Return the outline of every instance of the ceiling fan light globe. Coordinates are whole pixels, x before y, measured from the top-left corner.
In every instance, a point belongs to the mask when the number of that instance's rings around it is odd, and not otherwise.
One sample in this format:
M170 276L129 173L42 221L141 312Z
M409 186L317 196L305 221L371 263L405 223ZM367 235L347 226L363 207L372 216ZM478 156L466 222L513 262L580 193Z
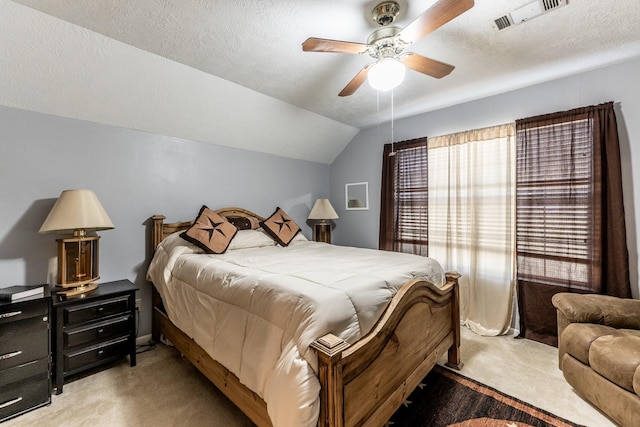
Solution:
M376 90L381 91L388 91L400 85L404 79L406 70L405 66L400 62L393 58L383 58L373 65L371 69L368 72L368 76L367 78L370 86Z

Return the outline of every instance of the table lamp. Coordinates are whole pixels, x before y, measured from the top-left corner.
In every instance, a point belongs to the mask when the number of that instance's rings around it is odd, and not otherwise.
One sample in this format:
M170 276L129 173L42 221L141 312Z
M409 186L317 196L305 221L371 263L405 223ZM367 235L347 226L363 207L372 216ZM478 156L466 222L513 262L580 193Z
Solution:
M98 244L99 236L88 236L87 231L105 230L115 228L93 191L84 189L78 190L64 190L54 205L38 233L55 233L60 234L73 233L73 237L58 239L58 261L57 286L63 288L57 292L67 296L79 295L97 288L98 284L94 282L100 278L99 273Z
M331 224L325 220L337 219L339 217L334 209L328 199L317 199L307 219L316 220L321 220L313 226L313 240L320 242L331 243Z

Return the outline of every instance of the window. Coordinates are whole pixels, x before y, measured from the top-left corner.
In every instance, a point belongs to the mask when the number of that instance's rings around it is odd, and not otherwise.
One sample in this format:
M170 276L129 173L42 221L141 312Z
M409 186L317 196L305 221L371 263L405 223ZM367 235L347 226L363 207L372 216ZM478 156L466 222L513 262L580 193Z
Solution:
M518 303L521 336L553 345L557 344L556 311L550 300L558 292L590 292L630 298L629 269L622 192L620 156L616 120L612 102L520 120L516 121L517 155L517 230L516 234Z
M592 121L585 117L567 122L520 128L517 132L517 234L518 278L553 285L588 290L592 281L589 265L594 255L594 221L592 205L594 201L592 158Z
M507 332L511 324L513 300L514 256L515 145L515 125L509 124L428 139L428 148L423 141L399 144L394 156L391 145L385 146L381 216L381 248L432 256L446 269L461 272L460 310L461 322L482 335L498 335ZM387 237L388 247L382 246L382 236Z
M460 308L461 322L478 334L492 336L507 333L512 322L515 271L515 127L514 123L429 138L429 255L439 261L446 270L454 270L461 274L460 283Z
M397 201L397 233L395 241L396 250L403 252L411 252L414 247L425 248L419 253L426 256L428 251L428 183L426 146L418 146L396 151L398 170L395 185Z
M418 139L385 145L383 156L383 178L381 204L380 244L380 249L411 253L428 256L428 171L427 138Z

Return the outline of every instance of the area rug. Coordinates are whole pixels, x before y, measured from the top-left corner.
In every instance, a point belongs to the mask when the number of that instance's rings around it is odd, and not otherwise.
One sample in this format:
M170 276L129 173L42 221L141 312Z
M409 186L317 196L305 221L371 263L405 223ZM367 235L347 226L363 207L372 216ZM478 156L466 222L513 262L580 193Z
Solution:
M580 427L580 426L500 392L492 388L441 367L437 365L407 399L402 407L395 413L386 426L393 427L448 427Z

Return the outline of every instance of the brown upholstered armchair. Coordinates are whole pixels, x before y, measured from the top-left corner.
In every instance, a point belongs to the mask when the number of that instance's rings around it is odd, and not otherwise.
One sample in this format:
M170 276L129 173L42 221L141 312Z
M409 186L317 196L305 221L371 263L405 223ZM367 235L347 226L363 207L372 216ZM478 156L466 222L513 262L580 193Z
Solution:
M640 300L624 299L600 295L563 293L554 295L552 301L557 310L559 364L565 378L575 391L622 426L640 426Z

